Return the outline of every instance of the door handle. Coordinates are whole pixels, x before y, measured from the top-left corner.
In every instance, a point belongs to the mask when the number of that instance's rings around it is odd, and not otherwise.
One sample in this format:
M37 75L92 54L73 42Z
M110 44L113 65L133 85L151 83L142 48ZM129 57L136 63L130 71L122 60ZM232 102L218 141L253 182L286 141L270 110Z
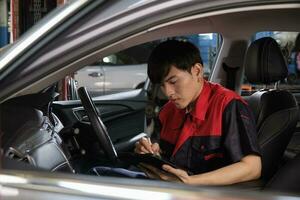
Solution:
M103 73L99 72L93 72L87 75L95 78L103 76Z

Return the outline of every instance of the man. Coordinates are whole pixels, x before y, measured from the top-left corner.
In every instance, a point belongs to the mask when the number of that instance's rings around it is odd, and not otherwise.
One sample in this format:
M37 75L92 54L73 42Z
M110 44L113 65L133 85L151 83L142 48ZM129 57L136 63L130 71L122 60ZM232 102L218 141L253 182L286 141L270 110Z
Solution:
M261 160L257 140L255 124L253 117L245 101L235 93L217 84L211 83L203 79L203 64L201 59L199 50L191 43L173 40L169 40L158 45L149 57L148 66L148 75L152 83L161 85L162 90L170 101L163 107L159 115L159 119L161 123L161 129L158 140L152 137L153 143L148 138L143 138L136 144L135 153L150 153L159 154L163 157L167 158L179 168L174 168L168 165L163 165L163 171L152 167L148 165L143 165L147 170L147 175L169 181L181 181L188 184L197 185L203 184L208 185L225 185L257 179L261 176Z

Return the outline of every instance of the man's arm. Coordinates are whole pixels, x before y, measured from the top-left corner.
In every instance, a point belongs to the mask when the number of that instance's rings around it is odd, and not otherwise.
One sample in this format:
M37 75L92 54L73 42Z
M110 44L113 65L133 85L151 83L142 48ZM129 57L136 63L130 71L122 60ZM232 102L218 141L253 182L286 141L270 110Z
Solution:
M210 172L189 176L185 171L178 169L173 168L170 166L164 165L163 168L166 171L177 176L181 181L187 184L196 185L228 185L240 182L248 181L258 179L261 174L261 160L260 156L254 155L248 155L243 157L241 161L235 163L218 169ZM159 173L160 178L163 180L167 180L171 181L174 180L170 178L164 173Z

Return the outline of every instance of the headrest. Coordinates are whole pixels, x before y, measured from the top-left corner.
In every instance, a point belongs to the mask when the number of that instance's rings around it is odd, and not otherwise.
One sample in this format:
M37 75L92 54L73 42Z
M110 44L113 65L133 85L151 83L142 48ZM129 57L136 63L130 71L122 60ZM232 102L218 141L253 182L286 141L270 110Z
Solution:
M287 65L283 55L279 46L274 39L269 37L265 37L257 40L252 43L248 48L244 64L245 69L245 73L248 80L251 83L262 84L260 83L266 84L273 83L283 79L287 77L288 73Z

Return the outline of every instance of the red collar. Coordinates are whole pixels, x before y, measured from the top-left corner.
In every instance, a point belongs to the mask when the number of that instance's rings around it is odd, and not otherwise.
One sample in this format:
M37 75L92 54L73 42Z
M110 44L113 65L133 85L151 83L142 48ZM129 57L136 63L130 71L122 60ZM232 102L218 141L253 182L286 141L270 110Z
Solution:
M199 120L203 121L205 118L206 113L209 105L209 99L211 92L211 87L210 83L209 83L205 80L204 79L202 90L198 97L197 96L196 102L194 108L191 112L191 115Z

